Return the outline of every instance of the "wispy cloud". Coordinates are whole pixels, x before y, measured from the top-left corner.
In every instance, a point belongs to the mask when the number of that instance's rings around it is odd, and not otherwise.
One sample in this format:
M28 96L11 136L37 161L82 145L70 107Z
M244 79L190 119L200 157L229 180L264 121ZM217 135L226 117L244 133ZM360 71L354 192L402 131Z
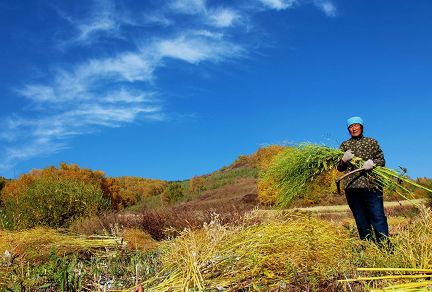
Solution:
M3 128L0 134L0 139L3 143L0 159L0 170L5 171L21 161L58 152L67 149L71 138L106 128L121 127L138 121L149 120L163 121L169 119L170 114L165 112L162 93L156 90L157 76L158 69L166 68L168 59L175 59L188 64L198 65L204 62L219 63L248 56L248 46L230 37L248 16L248 12L232 2L230 6L222 6L202 0L175 0L149 11L126 11L124 7L120 10L111 0L97 0L89 13L81 17L73 17L63 13L59 13L74 29L75 34L61 42L66 50L83 49L92 50L99 38L119 39L130 44L128 50L111 52L107 51L104 57L90 57L82 62L66 65L56 66L47 82L29 83L15 90L17 94L27 99L29 104L24 109L25 115L14 114L3 119ZM255 0L254 4L260 11L264 8L268 10L281 10L293 8L306 2L298 0ZM328 16L336 16L337 9L329 0L311 0L307 3L312 3ZM165 28L150 35L141 34L150 25ZM178 16L191 20L185 23L178 20ZM127 28L132 28L125 36ZM77 43L87 45L77 47Z
M202 13L206 11L206 4L205 0L176 0L171 2L169 6L171 9L177 13L189 14L193 15L194 14L198 14Z
M290 8L297 4L298 4L298 0L259 0L261 3L270 8L278 10L282 10Z
M156 39L134 52L124 52L112 57L88 60L67 70L63 68L57 70L52 82L48 84L29 84L16 91L33 103L31 109L35 118L10 117L0 137L3 141L13 141L14 146L5 149L0 169L6 169L18 161L41 155L48 155L66 148L68 139L75 136L93 132L101 127L119 127L141 119L162 121L166 118L161 101L154 97L158 95L157 91L144 90L139 86L143 83L151 85L155 77L156 68L164 66L164 59L176 59L192 64L197 64L204 61L219 62L229 58L242 56L243 51L242 47L222 39L224 34L190 30L170 38L164 38Z
M174 39L164 40L160 41L155 44L156 51L160 58L173 58L196 64L203 61L209 61L218 62L231 57L241 57L243 50L241 46L232 43L228 41L222 41L219 39L214 39L212 34L210 37L202 37L187 35L182 35Z
M337 8L331 0L257 0L260 2L266 7L272 9L279 10L283 10L297 7L298 6L308 4L312 4L323 12L327 17L333 17L337 15Z
M326 14L327 16L332 17L336 16L337 14L337 9L335 5L330 1L326 0L315 0L314 3L315 7L316 6Z
M223 28L232 26L237 21L241 18L240 17L239 13L231 9L223 8L219 8L212 11L208 14L208 20L210 24L216 27L220 27Z
M84 15L79 18L75 18L56 8L57 13L71 24L74 29L74 35L66 40L61 41L58 45L62 48L75 45L83 45L90 46L102 37L111 38L122 38L121 28L125 25L135 25L135 21L129 17L127 13L118 9L113 1L114 0L93 0L91 9L88 14Z

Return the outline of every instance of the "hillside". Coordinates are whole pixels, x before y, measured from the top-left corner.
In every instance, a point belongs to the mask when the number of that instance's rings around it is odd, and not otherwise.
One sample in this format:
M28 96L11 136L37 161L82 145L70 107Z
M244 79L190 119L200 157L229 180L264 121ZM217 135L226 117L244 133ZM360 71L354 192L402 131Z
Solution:
M266 208L271 206L264 204L260 201L258 185L258 178L261 171L267 169L274 157L286 149L288 147L272 145L258 149L257 151L249 155L241 155L232 163L212 173L196 177L180 182L169 182L172 184L177 184L179 192L172 201L163 193L158 197L150 197L146 198L139 204L130 209L136 211L142 208L151 209L156 209L162 207L173 207L188 208L192 207L203 208L218 208L221 206L234 205L238 208L243 209L250 209L257 206ZM343 174L335 170L331 170L317 177L314 181L306 190L303 195L292 201L289 207L305 207L320 206L343 205L347 203L344 195L337 192L335 180ZM385 201L397 201L403 199L388 189L385 193ZM427 178L420 178L416 180L419 184L426 186L431 185L431 180ZM414 190L416 198L423 198L427 196L426 192L420 189Z

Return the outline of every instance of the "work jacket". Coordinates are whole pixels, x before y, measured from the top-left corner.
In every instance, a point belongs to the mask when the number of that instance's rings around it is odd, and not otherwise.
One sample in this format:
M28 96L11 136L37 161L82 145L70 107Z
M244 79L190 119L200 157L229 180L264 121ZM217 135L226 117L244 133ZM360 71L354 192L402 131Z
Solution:
M376 166L385 166L384 154L376 140L368 137L361 136L359 137L353 137L345 141L340 145L340 149L343 151L351 150L355 156L365 160L372 159ZM343 181L344 189L351 188L364 188L382 190L375 178L370 171L360 171L348 176ZM339 171L347 173L356 169L354 165L349 162L345 163L341 160L337 168Z

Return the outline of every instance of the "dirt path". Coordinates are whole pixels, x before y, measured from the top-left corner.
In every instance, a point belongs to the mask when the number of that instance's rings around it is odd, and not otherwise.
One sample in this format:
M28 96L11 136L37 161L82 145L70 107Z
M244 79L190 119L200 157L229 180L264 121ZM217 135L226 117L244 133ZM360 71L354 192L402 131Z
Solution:
M334 205L332 206L317 206L313 207L295 208L293 210L305 211L314 212L342 212L349 211L349 209L348 205ZM394 201L384 202L384 207L409 206L415 205L416 204L420 204L424 203L427 199L414 199L416 200L412 200Z

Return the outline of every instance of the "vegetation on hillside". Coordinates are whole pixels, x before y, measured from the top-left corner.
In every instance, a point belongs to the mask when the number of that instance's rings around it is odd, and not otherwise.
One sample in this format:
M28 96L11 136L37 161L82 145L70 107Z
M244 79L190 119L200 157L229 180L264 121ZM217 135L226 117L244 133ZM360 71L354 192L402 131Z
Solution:
M92 216L108 210L117 211L136 203L144 197L160 194L166 185L163 181L138 179L128 177L118 178L107 178L103 172L82 168L75 164L62 163L59 168L53 166L40 170L33 170L29 173L22 175L16 180L8 181L0 192L0 220L2 227L10 229L23 229L37 226L66 227L79 218Z

